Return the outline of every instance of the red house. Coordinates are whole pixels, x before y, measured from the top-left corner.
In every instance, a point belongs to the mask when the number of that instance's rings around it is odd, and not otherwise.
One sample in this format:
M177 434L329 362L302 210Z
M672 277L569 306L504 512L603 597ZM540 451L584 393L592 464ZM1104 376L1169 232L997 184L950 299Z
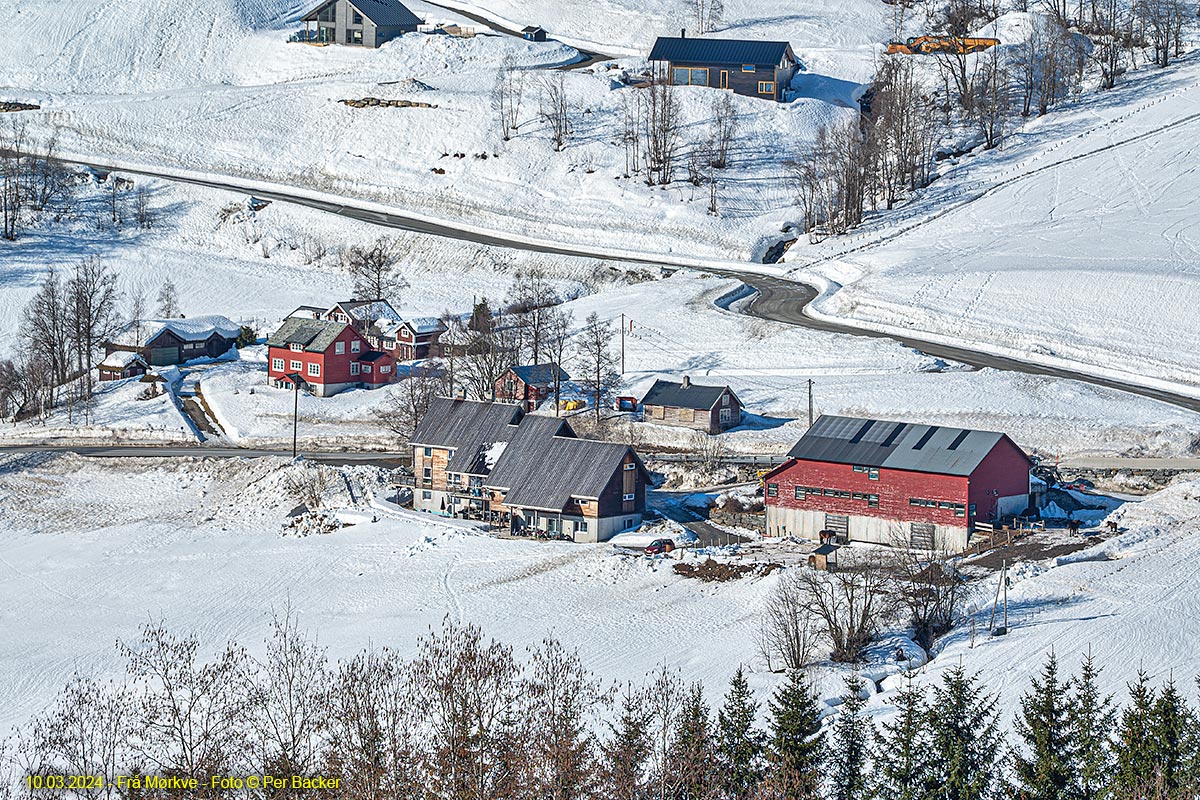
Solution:
M541 364L512 367L497 380L494 389L497 400L521 403L526 411L534 411L553 391L557 380L559 387L564 382L570 380L570 376L560 367L554 364Z
M789 453L787 462L764 476L767 536L797 536L813 540L862 541L961 551L967 547L974 523L1022 513L1030 504L1030 458L1005 434L955 428L822 415Z
M268 339L268 382L277 387L292 388L287 376L296 373L301 375L314 395L325 397L349 388L378 388L395 380L395 360L390 354L371 349L369 342L349 323L291 317Z

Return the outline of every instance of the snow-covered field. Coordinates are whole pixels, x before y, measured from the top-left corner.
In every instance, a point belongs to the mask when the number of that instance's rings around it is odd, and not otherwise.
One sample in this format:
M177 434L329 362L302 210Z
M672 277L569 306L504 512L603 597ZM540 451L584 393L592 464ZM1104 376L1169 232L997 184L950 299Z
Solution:
M553 633L580 650L589 667L608 681L639 680L663 661L680 667L686 678L704 680L715 699L739 662L753 666L752 686L764 696L778 679L759 664L754 641L755 624L778 575L704 585L675 575L668 560L621 555L610 546L495 540L466 525L390 509L379 503L342 516L359 523L328 535L282 536L281 523L294 500L286 494L288 466L280 460L104 462L74 456L4 456L0 478L0 621L7 635L0 639L0 731L19 723L45 704L73 671L112 676L124 668L113 639L129 639L150 618L199 634L210 654L231 638L259 650L272 613L289 605L336 659L372 643L410 653L416 637L446 617L481 624L487 633L523 647ZM1126 532L1095 549L1064 558L1062 564L1022 564L1009 591L1011 634L1003 639L971 642L966 624L948 637L923 673L922 681L962 659L969 669L981 669L990 689L1001 690L1007 712L1050 646L1070 666L1090 647L1104 665L1105 688L1119 690L1141 667L1159 680L1172 671L1181 682L1200 671L1199 655L1187 644L1200 634L1194 587L1200 550L1200 483L1182 483L1116 514ZM838 690L837 673L827 671L820 683L832 697ZM337 483L328 502L347 507L349 498ZM361 489L372 477L360 469L346 474ZM867 671L881 678L897 668L881 662ZM872 700L876 713L886 713L889 691ZM977 628L985 628L988 609L981 609Z

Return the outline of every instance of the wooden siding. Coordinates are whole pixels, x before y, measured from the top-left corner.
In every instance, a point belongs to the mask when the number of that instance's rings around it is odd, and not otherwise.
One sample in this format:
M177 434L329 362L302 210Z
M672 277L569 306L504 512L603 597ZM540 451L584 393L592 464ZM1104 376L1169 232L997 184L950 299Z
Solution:
M708 69L706 86L710 88L724 88L744 96L780 101L784 100L784 93L795 74L795 68L782 69L777 64L755 65L755 72L744 72L741 65L728 65L697 62L670 62L669 73L672 82L675 82L674 69ZM764 94L759 91L759 83L763 81L768 81L774 84L774 93ZM722 84L722 72L727 73L727 82Z

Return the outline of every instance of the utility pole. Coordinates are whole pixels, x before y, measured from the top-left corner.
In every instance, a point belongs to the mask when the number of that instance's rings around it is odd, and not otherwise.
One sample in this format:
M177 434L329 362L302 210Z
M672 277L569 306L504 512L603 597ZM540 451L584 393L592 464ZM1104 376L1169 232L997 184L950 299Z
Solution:
M621 374L624 375L625 371L625 329L626 325L625 320L625 314L621 312L621 331L620 342Z
M287 376L293 384L294 390L294 405L293 428L293 461L297 460L298 452L297 446L298 432L298 400L300 385L303 379L299 373L292 373Z
M811 378L807 380L808 396L808 424L810 429L814 423L814 408L813 389L814 383Z

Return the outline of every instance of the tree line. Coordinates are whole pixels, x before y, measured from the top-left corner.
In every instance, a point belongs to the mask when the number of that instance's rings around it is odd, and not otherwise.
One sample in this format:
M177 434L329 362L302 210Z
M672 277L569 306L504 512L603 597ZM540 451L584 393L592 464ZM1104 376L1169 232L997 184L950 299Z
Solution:
M910 680L897 692L891 717L877 725L866 709L867 687L860 675L850 674L835 715L818 699L803 670L790 670L761 709L743 668L737 668L718 708L710 708L702 682L686 683L678 670L663 665L641 682L606 686L573 651L551 637L520 653L471 626L447 622L418 640L413 657L374 647L334 664L291 614L276 617L260 657L233 643L205 661L195 635L176 635L160 622L143 625L138 641L116 645L126 663L126 676L109 682L75 674L49 707L0 745L0 798L159 798L158 792L115 789L116 775L198 777L200 789L173 797L342 797L418 800L998 800L1181 800L1195 797L1200 764L1196 711L1171 680L1156 690L1143 672L1131 685L1124 709L1099 688L1100 667L1089 653L1078 675L1063 677L1053 653L1020 699L1020 711L1006 728L996 696L960 663L926 687ZM338 778L337 789L211 788L210 777L262 775ZM105 785L76 790L32 788L26 775L101 775Z

